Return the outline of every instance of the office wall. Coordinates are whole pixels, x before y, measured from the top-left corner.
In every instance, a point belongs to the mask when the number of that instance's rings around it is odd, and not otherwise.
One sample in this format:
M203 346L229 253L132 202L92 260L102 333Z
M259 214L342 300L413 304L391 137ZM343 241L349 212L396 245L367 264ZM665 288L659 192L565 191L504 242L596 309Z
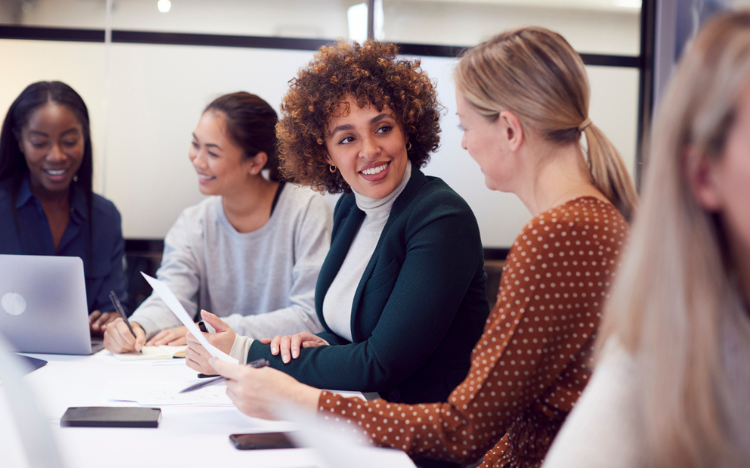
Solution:
M80 92L90 108L95 154L95 190L114 201L122 213L124 235L129 238L162 238L182 209L200 200L195 174L187 158L187 151L192 132L203 108L216 96L238 90L247 90L259 94L277 109L289 81L314 55L309 51L159 45L111 44L108 51L105 44L10 40L0 40L0 58L4 71L0 77L0 112L4 113L12 101L27 84L43 79L57 79L67 82ZM513 195L487 191L480 169L461 148L451 75L456 59L427 57L422 59L423 67L436 80L440 99L447 109L442 122L442 145L424 171L443 178L469 202L478 217L485 247L509 247L517 233L531 215ZM611 138L623 155L631 172L635 165L638 92L638 70L622 68L588 67L592 90L591 117ZM609 27L619 26L613 37L631 37L630 42L614 53L632 49L639 33L633 30L632 14L625 14L620 22L612 20ZM103 15L103 7L97 2L79 1L79 24L87 7L93 15ZM581 51L595 50L600 32L586 39L581 35L578 46ZM44 24L52 13L37 11L36 16L26 14ZM523 7L507 10L526 13L517 20L533 19ZM124 14L126 2L115 2L120 14ZM41 0L37 5L55 5L49 0ZM345 11L346 2L332 2ZM475 15L478 24L483 21L483 15ZM602 12L606 17L613 17L613 12ZM415 20L415 30L423 27Z
M92 134L94 146L95 190L101 192L101 170L104 158L101 149L105 124L104 102L105 74L105 49L104 44L33 41L0 40L0 97L0 114L4 117L12 102L29 83L42 80L59 80L68 83L82 96L87 105L92 123Z
M126 238L162 238L183 208L200 200L194 172L186 157L190 136L204 106L219 94L243 89L258 93L278 109L287 82L312 56L312 52L227 48L113 44L110 53L109 92L105 93L105 45L56 42L0 40L0 63L13 73L4 73L0 90L0 108L4 111L27 83L43 79L59 79L67 82L81 93L90 108L95 152L95 189L115 202L123 216L123 228ZM423 58L423 67L437 80L440 99L446 107L441 146L425 171L443 178L468 200L479 219L484 243L488 247L508 247L518 231L529 218L528 212L513 196L487 191L479 168L461 148L451 74L455 60L443 58ZM623 154L630 168L634 167L637 114L637 91L638 75L636 70L599 67L588 67L593 93L591 112L592 120L607 132ZM108 107L109 121L105 139L105 100Z
M530 25L546 27L563 35L578 52L632 55L638 55L640 46L640 20L639 9L612 8L613 1L588 2L590 6L598 4L601 9L567 8L571 2L562 0L553 2L527 1L520 4L510 4L504 1L482 1L384 0L384 35L387 40L402 42L455 45L473 45L488 39L503 30Z
M562 33L580 52L635 55L639 53L639 9L622 5L639 3L634 0L382 0L384 20L383 39L388 41L456 45L473 45L505 29L528 25L544 26ZM366 0L210 0L172 0L169 14L158 13L156 0L113 0L112 25L114 29L269 36L325 38L348 37L347 9ZM104 29L106 0L35 0L25 2L28 8L21 10L22 24L29 25ZM17 0L0 0L0 5L13 3ZM0 22L8 22L2 18L0 9Z
M280 0L276 1L258 0L173 0L171 9L167 15L157 11L157 0L113 0L112 28L116 29L179 32L271 36L334 38L348 35L347 17L346 13L349 6L361 2L356 0ZM23 13L23 24L28 25L104 29L106 1L102 0L35 0L32 7Z

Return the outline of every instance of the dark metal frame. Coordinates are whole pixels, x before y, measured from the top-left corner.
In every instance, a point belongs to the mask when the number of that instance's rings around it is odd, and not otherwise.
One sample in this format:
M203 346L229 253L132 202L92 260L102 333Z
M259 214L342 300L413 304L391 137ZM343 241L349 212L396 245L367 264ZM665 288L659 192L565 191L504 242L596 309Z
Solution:
M638 111L639 123L637 131L636 170L636 186L640 189L643 176L644 154L644 140L648 134L654 105L653 99L654 87L654 66L655 49L657 0L643 0L641 14L641 43L640 52L639 107Z
M112 30L112 43L206 46L249 48L260 48L284 50L317 50L323 45L334 42L334 39L316 39L273 37L185 33L174 33L116 30ZM0 29L0 39L10 39L104 43L105 30L15 26L2 25ZM397 43L401 54L435 57L459 57L468 47L409 43ZM580 55L586 65L634 68L641 68L641 57L619 55L585 54Z

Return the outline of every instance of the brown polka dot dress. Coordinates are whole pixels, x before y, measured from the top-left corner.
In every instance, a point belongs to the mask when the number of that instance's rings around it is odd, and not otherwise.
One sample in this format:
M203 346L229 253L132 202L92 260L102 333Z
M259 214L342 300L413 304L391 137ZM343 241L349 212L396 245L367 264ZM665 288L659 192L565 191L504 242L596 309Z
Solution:
M447 403L411 405L390 403L383 400L363 401L323 392L318 403L322 416L357 424L376 444L402 449L414 457L425 457L470 464L484 455L482 467L536 467L540 465L558 430L588 382L593 347L603 305L629 229L625 220L612 205L591 196L572 200L536 216L518 236L507 258L496 303L486 323L483 334L472 351L472 365L468 376L450 395Z

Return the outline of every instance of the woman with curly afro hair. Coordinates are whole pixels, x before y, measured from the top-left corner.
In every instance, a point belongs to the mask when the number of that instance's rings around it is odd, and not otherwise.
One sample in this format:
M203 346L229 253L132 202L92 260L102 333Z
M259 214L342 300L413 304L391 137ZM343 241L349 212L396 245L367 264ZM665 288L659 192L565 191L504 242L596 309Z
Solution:
M277 126L282 171L289 180L331 193L345 192L336 205L331 248L320 273L316 290L316 310L325 330L317 335L309 333L252 341L237 336L223 349L244 363L261 358L300 381L319 388L373 392L392 402L419 403L443 401L468 373L471 349L481 334L490 309L485 294L482 246L477 222L467 203L440 179L423 175L421 170L439 143L440 108L433 83L416 61L397 58L397 46L369 40L363 44L341 42L321 48L311 63L298 73L282 103L282 118ZM189 365L197 370L214 373L197 342L191 341ZM219 331L228 329L218 320L210 324ZM217 343L227 342L219 335L209 335Z
M397 60L397 45L369 41L362 45L342 42L322 48L308 68L301 71L281 104L284 117L277 126L281 149L282 172L299 183L332 193L350 192L358 183L355 179L345 178L341 172L332 169L327 141L331 136L330 119L342 117L350 112L350 104L355 103L357 107L373 106L379 113L387 106L405 138L405 151L412 165L421 168L427 164L430 154L439 147L439 121L441 108L432 82L420 68L419 61Z

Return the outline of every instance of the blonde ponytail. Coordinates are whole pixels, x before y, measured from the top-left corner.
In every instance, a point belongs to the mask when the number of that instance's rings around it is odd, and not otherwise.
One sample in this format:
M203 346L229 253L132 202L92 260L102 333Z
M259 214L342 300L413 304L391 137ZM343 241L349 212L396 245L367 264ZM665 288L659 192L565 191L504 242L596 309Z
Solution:
M587 126L584 131L587 142L587 154L593 183L602 194L609 199L627 220L631 220L637 204L637 193L628 172L618 151L611 142L598 127L592 124Z
M455 71L454 78L458 90L476 111L490 119L495 119L501 111L507 110L516 115L524 126L531 127L547 141L562 144L579 143L584 132L588 141L588 156L592 182L618 209L629 220L636 207L637 197L635 187L617 150L601 131L588 120L589 86L584 65L580 57L562 36L546 29L537 27L526 27L500 34L468 51L461 59Z

